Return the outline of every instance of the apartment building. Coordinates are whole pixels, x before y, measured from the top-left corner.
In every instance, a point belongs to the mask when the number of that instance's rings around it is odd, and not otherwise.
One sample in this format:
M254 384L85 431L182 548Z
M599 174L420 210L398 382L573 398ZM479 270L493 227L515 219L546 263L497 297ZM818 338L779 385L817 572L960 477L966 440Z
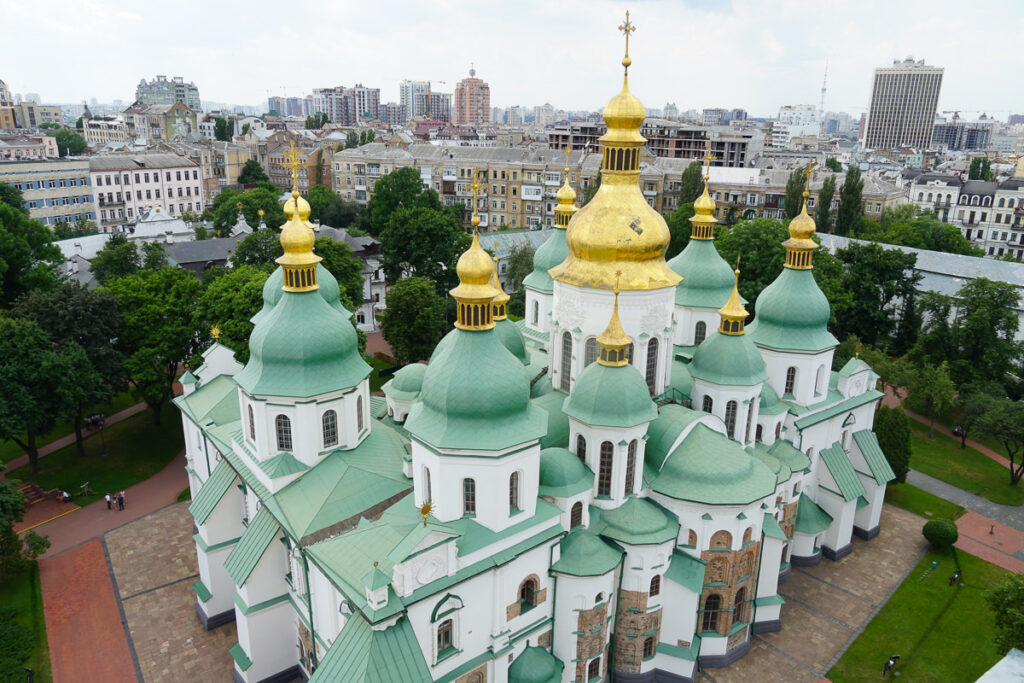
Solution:
M299 163L303 165L298 174L298 185L300 193L307 194L308 188L315 184L322 184L328 187L331 183L330 154L330 147L326 147L320 154L320 166L318 170L318 153L321 149L320 143L309 139L297 138L295 142ZM292 180L289 155L291 144L291 139L268 150L266 170L271 183L285 191L289 190L293 185ZM318 171L323 175L318 177Z
M199 141L195 142L163 142L157 148L185 157L199 166L204 201L209 204L224 187L237 185L240 172L246 161L250 158L248 147L238 144L219 141Z
M63 125L64 119L61 107L54 105L41 105L31 101L24 101L16 104L0 105L0 129L34 129L45 123Z
M34 160L0 161L0 182L9 184L21 191L24 204L31 218L50 226L63 222L74 222L81 218L96 220L96 214L92 189L90 185L90 165L87 160L77 159L32 159Z
M453 122L457 125L482 125L489 122L490 110L490 92L489 85L481 79L477 78L475 68L470 68L469 77L463 79L457 84L454 94L454 117Z
M97 116L83 121L84 136L90 147L97 149L111 143L121 143L128 142L130 138L127 125L121 116Z
M142 79L136 89L136 101L146 105L172 105L178 101L194 111L201 111L201 106L199 92L194 82L185 82L180 76L169 79L163 75L157 75L155 79L148 81Z
M923 60L916 61L909 57L904 60L894 60L892 67L875 68L869 107L867 113L864 137L864 146L874 149L890 149L902 146L925 148L931 147L935 119L944 70L940 67L927 66Z
M123 112L129 139L141 137L149 141L166 140L179 140L199 132L196 111L180 102L169 104L147 104L136 102Z
M106 232L136 221L144 208L160 207L170 217L179 216L185 211L202 212L205 206L203 187L199 164L178 154L163 152L149 153L115 153L90 157L87 162L94 200L99 213L98 222L101 229Z
M41 159L55 158L59 157L58 149L55 138L45 135L35 135L20 133L14 133L9 135L0 135L0 160Z

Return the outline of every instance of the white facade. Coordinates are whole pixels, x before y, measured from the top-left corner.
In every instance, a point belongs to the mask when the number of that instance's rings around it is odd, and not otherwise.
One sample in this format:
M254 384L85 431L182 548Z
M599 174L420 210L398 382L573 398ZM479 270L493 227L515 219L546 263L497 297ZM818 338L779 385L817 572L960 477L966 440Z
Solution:
M145 208L158 207L169 216L178 216L187 211L201 213L205 207L199 166L186 158L170 154L114 154L90 158L90 175L93 195L101 229L107 231L134 222Z

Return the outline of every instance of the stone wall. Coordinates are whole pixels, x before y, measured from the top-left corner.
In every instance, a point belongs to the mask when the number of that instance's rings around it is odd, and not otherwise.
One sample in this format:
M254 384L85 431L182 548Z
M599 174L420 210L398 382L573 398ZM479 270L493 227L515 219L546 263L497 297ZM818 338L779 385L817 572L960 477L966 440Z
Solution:
M604 653L606 648L608 624L607 612L608 606L606 601L593 609L580 611L576 629L579 633L577 637L576 672L575 681L587 681L586 671L589 660ZM601 664L604 670L607 666L607 659ZM607 675L607 670L602 672Z
M639 673L643 657L643 643L646 638L653 637L655 645L659 642L662 613L661 608L648 613L648 594L644 592L627 591L623 590L619 594L618 610L615 633L616 671L627 673Z
M760 556L760 541L746 543L740 551L712 549L703 552L700 558L706 562L705 583L700 602L697 629L699 633L703 627L704 607L709 596L718 595L721 600L715 632L726 636L734 625L734 606L737 593L742 589L744 593L741 618L743 622L749 622L752 614L751 603L755 597L756 581ZM746 629L735 633L728 646L729 650L746 641ZM736 636L741 636L736 643L732 642Z

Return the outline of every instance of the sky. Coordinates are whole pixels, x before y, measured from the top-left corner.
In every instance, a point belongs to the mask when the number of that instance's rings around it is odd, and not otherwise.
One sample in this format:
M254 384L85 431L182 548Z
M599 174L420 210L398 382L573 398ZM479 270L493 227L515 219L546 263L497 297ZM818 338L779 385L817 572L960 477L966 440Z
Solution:
M1024 32L1024 1L992 0L965 5L962 0L630 0L513 0L509 1L393 0L379 4L349 0L229 3L222 0L178 0L172 3L129 2L122 0L47 0L44 18L37 0L3 0L4 39L0 42L0 76L14 93L40 93L43 102L74 103L94 97L101 102L132 101L138 80L161 74L196 82L203 100L261 106L269 95L303 95L318 87L361 84L381 88L381 102L397 101L399 81L435 79L434 89L451 92L473 62L479 76L490 84L492 106L552 104L561 109L599 110L620 88L623 39L618 29L628 8L635 29L630 42L630 89L651 109L674 101L680 110L719 107L747 109L751 116L776 116L780 104L818 104L827 60L828 78L825 109L859 115L867 106L873 69L909 55L946 69L938 109L961 109L964 120L978 117L978 109L1004 121L1009 113L1024 113L1024 94L1019 73L1018 47Z

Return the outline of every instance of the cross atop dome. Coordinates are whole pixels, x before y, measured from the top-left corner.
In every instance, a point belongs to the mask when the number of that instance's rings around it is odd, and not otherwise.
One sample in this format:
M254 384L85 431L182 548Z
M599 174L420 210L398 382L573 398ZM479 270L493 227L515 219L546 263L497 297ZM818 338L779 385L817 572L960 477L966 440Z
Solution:
M299 154L294 141L292 139L289 149L285 154L288 160L285 166L290 169L293 183L293 193L298 193L298 171L302 165L299 159Z
M617 29L625 35L625 54L622 63L628 75L628 68L631 64L631 60L629 56L629 35L636 30L636 26L630 23L629 12L627 9L625 20Z

